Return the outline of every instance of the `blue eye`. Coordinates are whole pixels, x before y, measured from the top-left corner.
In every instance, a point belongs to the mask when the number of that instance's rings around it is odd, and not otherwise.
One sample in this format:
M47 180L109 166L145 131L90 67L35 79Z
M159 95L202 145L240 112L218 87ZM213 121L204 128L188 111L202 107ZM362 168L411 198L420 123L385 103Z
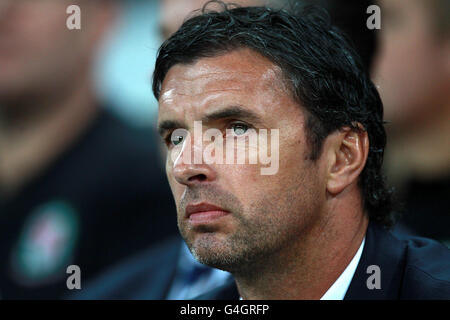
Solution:
M177 145L183 141L184 137L180 135L175 135L171 137L171 141L173 145Z
M248 130L250 128L246 125L242 123L235 123L237 124L232 124L231 127L233 131L234 134L238 136L245 134Z
M171 144L175 146L178 145L183 142L188 134L187 130L179 128L179 129L174 130L171 134L169 139L168 139Z

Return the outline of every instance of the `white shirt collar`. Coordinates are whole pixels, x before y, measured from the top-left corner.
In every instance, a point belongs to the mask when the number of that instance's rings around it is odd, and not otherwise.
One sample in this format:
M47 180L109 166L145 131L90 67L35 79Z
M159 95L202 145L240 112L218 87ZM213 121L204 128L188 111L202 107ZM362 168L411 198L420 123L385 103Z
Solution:
M352 280L355 273L360 260L365 242L365 237L364 237L360 246L358 250L351 261L343 272L339 277L321 298L320 300L343 300ZM238 300L244 300L241 296Z
M350 285L352 279L355 273L361 257L365 241L365 236L360 246L354 257L340 276L321 298L320 300L343 300L348 289Z

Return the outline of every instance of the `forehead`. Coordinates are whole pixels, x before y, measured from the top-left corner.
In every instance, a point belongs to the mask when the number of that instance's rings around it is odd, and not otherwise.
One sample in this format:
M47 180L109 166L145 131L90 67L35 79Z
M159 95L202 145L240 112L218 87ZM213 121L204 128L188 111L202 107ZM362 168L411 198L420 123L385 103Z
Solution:
M272 100L281 98L290 95L283 82L281 69L270 61L250 49L240 49L210 58L202 58L190 65L178 64L170 69L164 80L159 101L160 105L160 115L166 112L197 113L204 111L213 105L217 105L218 101L225 103L245 104L249 102L255 102L252 107L264 112L262 104L257 105L255 99L268 103Z

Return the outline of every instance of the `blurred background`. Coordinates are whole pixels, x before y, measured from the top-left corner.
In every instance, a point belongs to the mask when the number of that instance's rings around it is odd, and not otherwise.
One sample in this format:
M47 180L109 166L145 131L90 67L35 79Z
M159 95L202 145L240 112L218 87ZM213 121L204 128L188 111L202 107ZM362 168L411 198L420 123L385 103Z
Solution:
M0 262L0 299L51 299L71 296L66 284L68 265L77 264L82 271L83 289L77 298L87 299L104 298L182 299L191 297L231 280L229 275L197 264L177 234L175 208L165 176L163 149L155 132L157 105L151 91L151 76L159 45L176 30L190 13L203 5L206 0L0 0ZM433 238L450 247L450 0L386 0L368 1L308 0L300 1L270 0L231 1L243 5L267 5L287 8L294 2L319 5L327 9L332 21L349 35L372 77L384 102L388 144L385 155L385 171L389 182L397 191L399 222L394 231L400 236L410 233ZM70 15L66 10L72 3L81 7L81 30L69 30L65 24ZM381 8L381 29L367 29L368 7L375 4Z

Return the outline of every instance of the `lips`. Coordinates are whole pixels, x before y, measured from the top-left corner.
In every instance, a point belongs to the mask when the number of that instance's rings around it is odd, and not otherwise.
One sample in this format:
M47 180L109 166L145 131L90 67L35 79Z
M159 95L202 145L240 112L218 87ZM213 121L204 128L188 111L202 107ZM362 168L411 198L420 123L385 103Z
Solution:
M229 214L230 212L218 206L213 205L208 203L201 203L194 205L187 205L185 212L185 217L193 223L197 224L202 223L208 223L221 217Z

